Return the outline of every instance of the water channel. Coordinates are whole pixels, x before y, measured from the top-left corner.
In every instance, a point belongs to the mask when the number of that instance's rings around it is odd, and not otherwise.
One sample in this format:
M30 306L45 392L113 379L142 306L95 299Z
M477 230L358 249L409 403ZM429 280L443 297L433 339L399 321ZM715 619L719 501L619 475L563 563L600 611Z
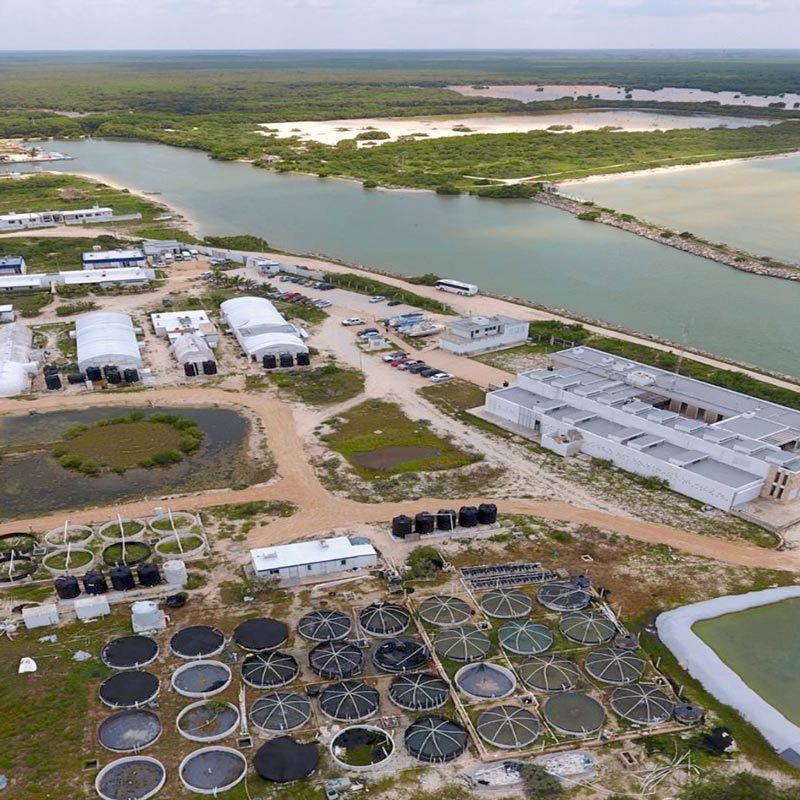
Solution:
M298 252L316 252L371 266L408 274L432 272L477 283L488 290L528 298L542 304L683 342L715 353L792 374L800 374L795 344L800 338L800 285L737 271L604 226L579 221L566 213L525 201L496 201L465 197L441 197L427 192L365 191L359 184L340 180L278 174L239 163L216 162L198 152L145 143L108 141L53 141L47 147L76 156L76 161L52 163L50 169L101 174L126 187L162 193L160 198L189 214L205 234L251 233L263 236L277 247ZM759 226L759 216L749 215L739 221L742 226Z

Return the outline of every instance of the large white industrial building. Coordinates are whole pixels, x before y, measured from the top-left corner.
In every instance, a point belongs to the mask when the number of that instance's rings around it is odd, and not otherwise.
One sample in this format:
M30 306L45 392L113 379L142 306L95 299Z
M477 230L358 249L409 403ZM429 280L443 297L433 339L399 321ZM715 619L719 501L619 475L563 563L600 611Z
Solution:
M79 369L84 372L88 367L116 366L121 369L130 368L141 369L143 364L135 329L130 317L122 312L104 311L96 311L77 316L75 324L75 334L77 342L77 358Z
M29 389L31 376L37 372L38 366L36 362L31 359L32 335L30 329L23 325L16 323L0 326L0 397L10 397L24 393Z
M600 459L608 459L621 468L643 476L653 476L665 480L673 490L727 511L759 497L784 503L796 500L800 492L800 411L789 408L586 347L576 347L552 355L553 368L519 372L516 385L487 393L484 411L492 419L512 430L540 435L542 446L566 456L582 453Z
M253 360L258 360L267 354L279 355L283 353L289 353L295 356L299 353L308 353L308 348L301 339L295 326L286 321L269 300L257 297L238 297L223 302L220 307L223 318L230 328L245 353Z
M278 580L282 585L291 585L320 576L329 575L359 569L369 569L376 566L378 562L377 550L364 538L343 536L326 539L292 543L268 548L258 548L250 551L253 568L258 578Z
M115 285L124 286L144 286L154 279L156 273L152 270L135 267L104 270L75 270L52 273L0 274L0 292L6 293L31 290L46 290L54 286L95 285L105 289Z

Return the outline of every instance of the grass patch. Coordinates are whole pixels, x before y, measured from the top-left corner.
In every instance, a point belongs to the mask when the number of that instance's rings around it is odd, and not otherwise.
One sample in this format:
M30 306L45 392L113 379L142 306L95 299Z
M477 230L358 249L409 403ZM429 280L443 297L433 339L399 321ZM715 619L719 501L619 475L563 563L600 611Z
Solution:
M263 515L284 517L288 517L295 513L297 507L292 503L285 501L253 501L245 503L215 506L206 510L206 512L216 517L232 521L250 520Z
M23 293L13 293L10 298L16 312L23 318L30 318L38 316L41 312L52 300L52 295L48 292L25 292Z
M126 542L123 547L123 543L112 544L105 548L103 552L103 559L107 565L122 564L133 565L142 561L149 557L151 551L150 547L142 542Z
M411 306L436 313L454 314L453 310L445 303L438 301L372 278L349 273L326 273L326 281L340 287L355 292L370 295L381 295L390 300L396 300Z
M180 554L187 551L195 550L203 545L203 540L199 536L192 534L179 534L180 544L174 536L166 538L158 544L157 551L162 554L169 555Z
M464 452L433 432L425 421L414 421L408 418L397 404L376 400L370 400L343 414L331 423L336 429L322 438L330 447L344 456L362 478L373 479L408 472L420 472L453 469L479 461L479 456ZM364 455L374 455L378 458L374 461L365 462Z
M68 554L66 550L51 554L46 559L48 567L59 570L70 569L79 569L89 564L92 559L91 553L79 550L78 551L72 550Z
M321 367L305 372L269 373L268 378L275 385L291 394L303 402L315 406L323 406L342 402L357 396L363 392L365 380L361 371L330 363Z

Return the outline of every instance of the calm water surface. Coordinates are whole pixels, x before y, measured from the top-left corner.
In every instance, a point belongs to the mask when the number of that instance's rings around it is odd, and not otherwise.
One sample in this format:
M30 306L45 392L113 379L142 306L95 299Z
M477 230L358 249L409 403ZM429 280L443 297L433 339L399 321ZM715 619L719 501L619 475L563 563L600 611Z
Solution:
M277 247L298 252L315 252L406 274L435 273L474 282L491 291L510 294L663 337L787 373L800 374L795 344L800 340L800 285L740 272L604 226L581 222L566 213L525 201L495 201L466 197L441 197L425 192L364 191L358 183L277 174L244 164L216 162L201 153L153 144L101 141L71 142L55 141L47 146L77 156L74 162L55 162L50 168L103 174L113 181L133 188L161 192L164 200L187 212L206 234L252 233L264 236Z

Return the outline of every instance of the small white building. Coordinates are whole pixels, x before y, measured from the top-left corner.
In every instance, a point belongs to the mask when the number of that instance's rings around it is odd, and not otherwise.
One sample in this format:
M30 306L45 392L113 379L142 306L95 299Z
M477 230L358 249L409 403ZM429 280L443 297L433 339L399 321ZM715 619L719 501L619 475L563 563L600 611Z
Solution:
M299 353L308 353L308 348L303 342L296 327L287 321L268 299L257 297L237 297L221 303L220 310L223 318L230 328L243 350L251 360L259 360L265 355L270 354L278 356L284 352L295 356Z
M53 276L44 276L53 278L52 283L68 286L83 285L96 285L102 288L108 288L115 285L124 286L143 286L149 284L155 277L154 270L137 267L123 268L109 269L95 269L68 271L61 272Z
M180 365L193 364L198 374L203 374L203 365L208 362L216 362L216 358L203 336L195 333L182 333L172 340L172 353Z
M114 220L113 208L107 207L93 207L88 209L81 209L46 211L30 213L12 213L0 215L0 232L7 231L32 229L56 226L63 224L67 225L92 224L110 222Z
M258 548L250 551L253 568L257 576L262 579L276 579L283 585L293 585L316 577L375 567L378 562L378 554L374 547L364 538L343 536L326 539L292 543L268 548Z
M27 266L24 257L20 256L4 256L0 258L0 275L16 275L25 274L27 271Z
M0 323L7 323L14 322L15 314L13 309L13 305L9 304L0 304Z
M146 239L142 243L142 249L146 256L156 258L160 258L168 253L173 256L178 255L188 246L176 240L168 240Z
M85 270L122 268L129 267L147 267L147 258L142 249L128 249L124 250L94 251L84 252L82 256L82 262Z
M529 337L529 322L501 315L493 316L477 315L458 319L448 324L446 333L440 337L440 348L459 355L471 355L523 344Z
M141 369L143 365L135 330L130 316L121 312L105 311L96 311L77 316L75 324L75 333L77 344L77 359L80 371L84 371L89 367L103 367L107 365L117 366L121 369L130 368Z
M203 310L192 310L188 311L152 313L151 318L153 328L157 336L168 338L172 345L177 338L186 334L197 334L203 339L208 347L214 348L218 345L219 337L218 329L209 317L207 312Z
M8 293L18 291L26 291L37 290L49 287L49 281L45 282L45 276L41 274L6 274L0 276L0 292Z

